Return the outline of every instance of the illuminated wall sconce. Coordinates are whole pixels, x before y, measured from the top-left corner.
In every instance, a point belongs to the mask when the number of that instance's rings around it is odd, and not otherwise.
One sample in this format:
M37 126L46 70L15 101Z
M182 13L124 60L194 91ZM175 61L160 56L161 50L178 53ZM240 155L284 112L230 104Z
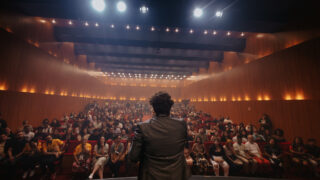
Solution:
M242 99L240 96L236 99L239 101L243 100Z
M3 83L4 84L0 84L0 91L4 91L8 89L7 88L5 84Z
M265 95L264 98L265 101L269 101L270 99L271 98L267 95Z
M28 92L28 88L26 87L24 87L19 91L24 93Z
M230 99L233 101L236 101L236 98L234 96Z
M181 102L183 100L179 99L178 98L178 102Z
M29 91L29 93L35 93L36 92L35 88L31 88Z
M292 96L290 94L286 94L284 98L286 100L293 100Z
M198 102L202 102L202 99L200 98L198 98Z
M204 102L208 102L208 98L204 98L203 100Z
M258 101L262 101L262 96L260 95L258 95L257 99Z
M303 94L304 93L297 93L296 96L296 98L294 99L299 100L304 100L305 98Z
M211 99L210 99L212 102L216 102L216 98L215 97L211 97Z
M245 97L245 101L250 101L250 98L247 94Z

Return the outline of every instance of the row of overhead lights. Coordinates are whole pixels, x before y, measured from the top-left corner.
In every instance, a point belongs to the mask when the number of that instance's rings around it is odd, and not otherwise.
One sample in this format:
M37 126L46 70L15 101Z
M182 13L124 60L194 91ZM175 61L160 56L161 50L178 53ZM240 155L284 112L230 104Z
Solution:
M160 74L162 75L154 74L145 74L131 73L109 72L105 72L105 75L109 77L116 78L127 78L144 79L158 79L175 80L182 80L188 77L186 76L188 75L174 75Z
M139 31L145 29L149 30L153 32L155 31L159 31L163 30L168 33L171 32L178 33L182 32L186 32L190 34L193 34L199 32L204 34L205 35L210 35L208 34L217 35L218 33L218 31L214 30L198 30L190 29L185 31L181 29L177 28L168 28L170 27L162 28L157 28L153 26L152 26L148 28L144 28L138 25L134 26L131 26L128 24L123 27L127 30L129 30L133 29ZM86 27L90 26L89 22L86 21L82 24ZM66 23L69 25L74 25L74 21L70 20ZM111 24L108 26L112 29L116 28L115 24ZM93 26L98 27L96 28L100 27L100 24L96 22L97 23L93 23ZM228 36L232 35L231 31L227 31L225 35ZM53 19L51 21L52 24L57 24L57 20ZM245 36L245 33L241 31L240 36ZM40 20L40 22L44 23L47 21L43 20Z
M92 0L91 3L93 9L99 12L103 12L107 6L105 0ZM124 0L119 0L116 4L115 6L118 11L118 12L123 13L127 10L127 5ZM193 15L194 17L199 18L203 16L204 12L203 8L196 7L193 11ZM149 10L149 9L146 5L142 5L139 9L140 13L145 14L147 14ZM223 12L219 10L215 12L215 16L219 18L220 18L223 16Z
M93 9L99 12L103 12L106 9L107 5L105 1L106 0L92 0L91 3ZM119 0L115 5L116 8L118 12L123 13L127 10L127 3L126 5L125 1ZM139 9L142 14L146 14L148 12L149 8L147 6L143 5L139 8Z

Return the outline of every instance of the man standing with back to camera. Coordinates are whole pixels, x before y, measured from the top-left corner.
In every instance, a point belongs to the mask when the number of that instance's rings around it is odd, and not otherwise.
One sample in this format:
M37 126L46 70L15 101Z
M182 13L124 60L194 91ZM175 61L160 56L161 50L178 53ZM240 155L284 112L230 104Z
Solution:
M187 142L187 126L185 121L169 117L171 108L174 103L171 99L171 97L168 93L162 92L158 92L149 100L154 110L156 116L147 121L140 123L135 130L135 136L129 154L130 159L135 162L140 162L139 167L138 180L184 180L189 178L188 176L186 163L184 155L184 148Z

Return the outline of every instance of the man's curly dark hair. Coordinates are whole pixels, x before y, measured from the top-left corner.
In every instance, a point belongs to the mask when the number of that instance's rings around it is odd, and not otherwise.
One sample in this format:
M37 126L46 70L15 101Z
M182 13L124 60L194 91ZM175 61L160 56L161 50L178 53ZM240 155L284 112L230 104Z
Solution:
M166 92L165 92L159 91L161 92L158 92L151 97L149 103L150 101L150 104L153 108L156 114L156 116L159 116L160 114L167 115L167 116L170 115L170 111L173 104L174 104L173 100L171 100L171 96Z

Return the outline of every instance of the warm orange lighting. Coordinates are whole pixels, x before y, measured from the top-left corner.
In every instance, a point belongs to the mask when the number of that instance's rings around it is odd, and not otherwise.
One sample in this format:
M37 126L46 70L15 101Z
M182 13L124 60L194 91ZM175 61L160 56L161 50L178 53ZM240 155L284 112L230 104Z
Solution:
M162 85L160 86L166 88L168 86L166 85Z
M138 99L141 101L145 101L147 99L143 97Z
M25 92L29 92L28 91L27 87L23 87L20 92L27 93Z
M54 95L54 91L51 91L50 94L53 95Z
M239 101L243 100L242 99L240 96L236 99Z
M202 99L200 98L198 98L198 102L202 102Z
M292 100L292 98L290 94L286 94L284 99L287 100Z
M305 98L303 94L301 93L297 93L296 96L296 100L304 100Z
M245 97L245 101L250 101L250 98L247 94Z
M204 102L208 102L208 98L204 98L203 100Z
M265 101L269 101L270 99L271 98L267 95L265 95L264 98Z
M262 101L262 99L261 95L258 95L257 99L258 101Z
M183 100L179 99L178 98L178 102L181 102Z
M4 84L0 84L0 90L3 91L7 90L6 85Z
M214 102L216 102L216 98L215 97L211 97L211 101Z
M39 22L44 23L46 23L46 20L42 19L40 19Z
M35 93L35 91L36 93L35 88L31 88L29 91L29 93Z
M234 97L232 97L232 101L236 101L236 98Z

